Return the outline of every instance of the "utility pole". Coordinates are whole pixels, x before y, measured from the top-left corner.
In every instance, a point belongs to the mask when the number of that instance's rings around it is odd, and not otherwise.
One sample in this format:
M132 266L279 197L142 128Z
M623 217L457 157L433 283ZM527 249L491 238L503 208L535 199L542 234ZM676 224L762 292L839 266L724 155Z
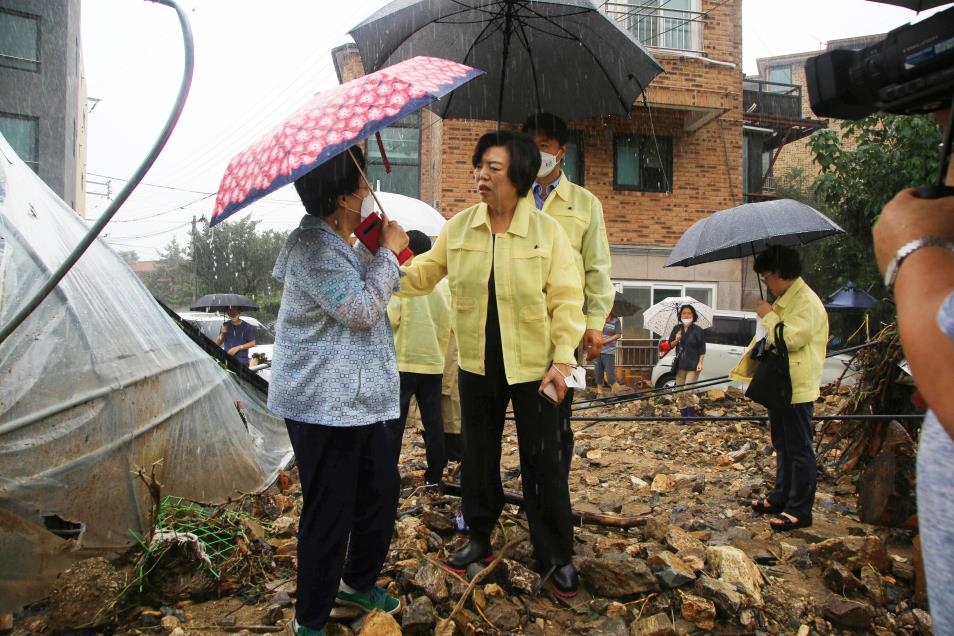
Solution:
M196 238L196 216L193 214L192 223L192 237L191 235L192 244L191 249L192 263L193 303L197 298L197 268L196 247L197 243Z

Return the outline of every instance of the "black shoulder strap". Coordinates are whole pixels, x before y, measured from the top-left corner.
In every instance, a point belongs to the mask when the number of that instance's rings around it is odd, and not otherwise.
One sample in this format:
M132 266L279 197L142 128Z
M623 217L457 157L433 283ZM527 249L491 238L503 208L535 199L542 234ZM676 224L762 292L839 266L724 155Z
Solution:
M781 357L788 358L788 353L787 346L784 340L784 322L780 322L775 325L774 332L775 347Z

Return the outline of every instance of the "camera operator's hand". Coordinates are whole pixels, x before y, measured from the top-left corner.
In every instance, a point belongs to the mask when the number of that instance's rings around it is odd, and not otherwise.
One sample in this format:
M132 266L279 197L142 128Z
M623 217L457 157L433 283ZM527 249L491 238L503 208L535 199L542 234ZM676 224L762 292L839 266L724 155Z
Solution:
M938 199L927 199L916 197L914 189L908 189L900 192L886 205L873 228L875 254L879 271L883 274L889 262L901 247L913 240L927 236L933 236L954 241L954 197L946 197Z
M893 292L897 313L898 333L913 376L921 393L949 434L954 438L954 396L949 379L954 373L954 340L939 327L939 309L954 289L954 253L944 245L928 247L911 252L898 267ZM879 269L883 272L900 247L928 235L954 242L954 197L930 199L916 197L914 189L899 192L886 206L873 229L875 252Z

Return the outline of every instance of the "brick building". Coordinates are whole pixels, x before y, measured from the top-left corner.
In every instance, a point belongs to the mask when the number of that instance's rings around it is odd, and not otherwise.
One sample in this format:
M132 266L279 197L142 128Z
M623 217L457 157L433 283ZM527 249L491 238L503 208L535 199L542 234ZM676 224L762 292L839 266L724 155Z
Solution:
M800 120L802 130L789 135L785 143L765 147L761 162L749 173L746 192L755 194L760 191L758 186L761 181L765 191L771 192L776 183L797 181L808 187L820 172L808 147L810 133L821 128L831 127L838 131L841 125L840 120L817 120L811 110L805 72L805 63L808 58L836 49L860 50L884 39L884 33L828 41L822 50L761 58L757 60L758 76L746 78L745 85L746 97L752 91L761 90L763 99L768 93L776 102L774 106L776 114L791 115L793 120ZM746 106L756 100L746 98Z
M755 287L750 264L735 260L687 268L662 268L672 246L689 226L707 214L743 203L742 54L741 0L672 0L664 5L646 0L600 3L602 12L641 39L664 69L633 106L628 116L605 116L568 122L573 134L563 171L602 199L613 262L611 275L619 290L643 309L671 295L691 295L721 309L742 309L743 287ZM479 136L497 125L494 121L442 120L425 111L404 129L384 131L385 144L392 165L391 146L397 150L397 163L416 156L417 179L407 180L414 185L404 192L430 203L447 217L477 202L470 156ZM342 82L363 73L356 46L346 45L332 52ZM375 163L378 153L375 143L368 143L369 170L374 180L380 179L384 190L401 179L385 175ZM638 316L624 321L625 339L649 339ZM406 132L419 129L417 137Z

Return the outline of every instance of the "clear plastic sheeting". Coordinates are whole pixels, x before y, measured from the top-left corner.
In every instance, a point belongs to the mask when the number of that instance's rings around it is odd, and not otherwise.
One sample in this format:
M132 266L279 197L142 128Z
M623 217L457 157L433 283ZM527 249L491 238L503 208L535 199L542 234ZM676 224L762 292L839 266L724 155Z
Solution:
M11 610L44 595L56 574L78 558L124 550L149 533L154 498L136 471L154 472L161 493L212 504L267 487L293 456L282 420L267 413L262 392L242 382L194 344L159 306L122 259L101 241L96 241L39 307L0 345L0 612ZM82 222L16 155L0 136L0 324L6 324L61 264L87 230Z

